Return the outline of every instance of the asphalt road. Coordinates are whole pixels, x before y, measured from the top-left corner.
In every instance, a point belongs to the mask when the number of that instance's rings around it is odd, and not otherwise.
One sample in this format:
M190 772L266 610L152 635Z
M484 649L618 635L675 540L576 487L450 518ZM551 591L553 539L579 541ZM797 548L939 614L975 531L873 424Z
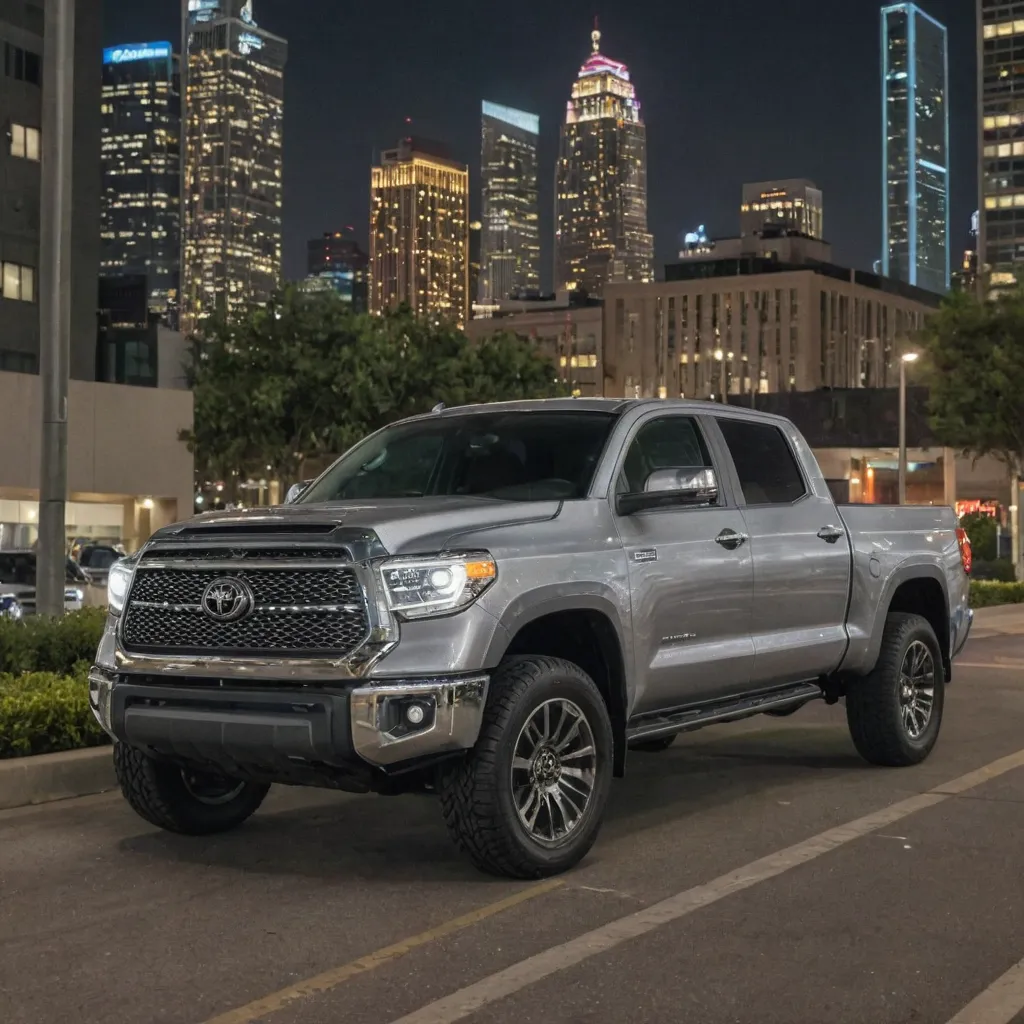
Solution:
M615 785L608 821L593 853L576 871L541 886L493 880L477 874L451 849L432 799L355 797L306 791L275 790L262 812L235 834L196 841L159 833L134 817L114 794L0 814L0 1021L4 1024L253 1024L450 1024L657 1022L713 1024L1024 1024L1024 924L1024 636L971 640L950 688L942 736L930 761L912 770L878 770L860 763L847 736L843 709L814 705L787 719L761 718L684 737L666 753L631 755L629 776Z

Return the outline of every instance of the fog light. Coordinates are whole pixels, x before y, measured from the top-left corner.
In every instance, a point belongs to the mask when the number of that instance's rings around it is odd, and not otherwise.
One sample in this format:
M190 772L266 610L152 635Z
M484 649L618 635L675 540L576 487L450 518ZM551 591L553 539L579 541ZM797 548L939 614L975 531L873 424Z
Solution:
M425 712L422 706L418 704L410 704L406 712L406 717L409 723L414 726L420 725L423 721L425 716Z

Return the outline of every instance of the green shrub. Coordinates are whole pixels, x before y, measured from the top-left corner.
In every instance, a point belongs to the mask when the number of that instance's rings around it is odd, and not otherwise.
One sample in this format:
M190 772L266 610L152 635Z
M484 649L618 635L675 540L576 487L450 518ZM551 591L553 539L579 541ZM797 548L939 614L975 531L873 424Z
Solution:
M29 616L19 621L0 619L0 673L17 675L34 672L47 672L63 675L73 674L77 663L84 661L92 663L101 637L106 617L105 609L89 608L67 614L60 619L51 619L41 616Z
M1016 578L1012 560L1007 558L991 560L986 560L974 558L971 573L972 580L1014 582Z
M1024 583L1018 582L984 581L971 580L970 589L970 604L972 608L981 608L1007 604L1024 603Z
M47 753L102 745L110 741L96 721L89 706L87 677L84 671L69 677L46 672L36 672L19 675L0 675L0 759Z
M960 525L968 534L975 560L990 561L996 560L997 555L997 522L993 517L980 513L971 513L961 518Z

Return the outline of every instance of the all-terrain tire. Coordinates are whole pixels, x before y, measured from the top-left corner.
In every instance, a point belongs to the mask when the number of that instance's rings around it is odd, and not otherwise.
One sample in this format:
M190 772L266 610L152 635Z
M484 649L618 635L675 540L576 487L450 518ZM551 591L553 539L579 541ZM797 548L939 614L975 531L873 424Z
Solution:
M632 751L652 753L659 753L671 748L677 737L677 733L652 739L635 741L629 744L629 749Z
M613 760L613 737L607 706L595 683L582 669L570 662L549 657L531 656L505 661L492 676L478 744L461 759L445 766L439 775L438 786L444 819L454 843L484 872L514 878L533 879L561 873L577 864L589 851L597 837L609 791ZM569 700L583 715L594 739L594 785L578 824L561 839L544 845L532 836L517 812L513 787L512 762L517 741L534 712L552 700Z
M850 681L846 696L847 719L853 741L860 755L871 764L889 767L904 767L922 762L930 753L938 739L944 706L945 677L941 651L933 629L927 620L917 614L893 612L886 619L881 647L875 667L868 676ZM919 736L912 735L905 721L901 696L901 674L908 651L914 643L923 643L930 653L932 661L933 696L930 716Z
M122 742L114 743L113 757L116 776L123 795L134 811L150 824L171 832L196 836L213 834L231 830L244 822L259 808L269 790L269 786L239 780L236 787L231 787L219 798L202 798L196 795L186 782L182 769L176 765L158 760Z

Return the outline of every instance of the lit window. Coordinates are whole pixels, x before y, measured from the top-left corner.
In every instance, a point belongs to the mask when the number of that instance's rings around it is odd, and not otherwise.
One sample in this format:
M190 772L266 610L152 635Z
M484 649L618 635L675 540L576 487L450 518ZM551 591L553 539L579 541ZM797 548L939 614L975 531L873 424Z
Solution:
M27 159L38 162L40 158L40 129L28 127L18 124L12 124L10 128L10 152L12 156Z
M35 298L35 290L34 286L35 272L33 268L13 263L4 262L2 266L2 298L10 300L32 302Z

